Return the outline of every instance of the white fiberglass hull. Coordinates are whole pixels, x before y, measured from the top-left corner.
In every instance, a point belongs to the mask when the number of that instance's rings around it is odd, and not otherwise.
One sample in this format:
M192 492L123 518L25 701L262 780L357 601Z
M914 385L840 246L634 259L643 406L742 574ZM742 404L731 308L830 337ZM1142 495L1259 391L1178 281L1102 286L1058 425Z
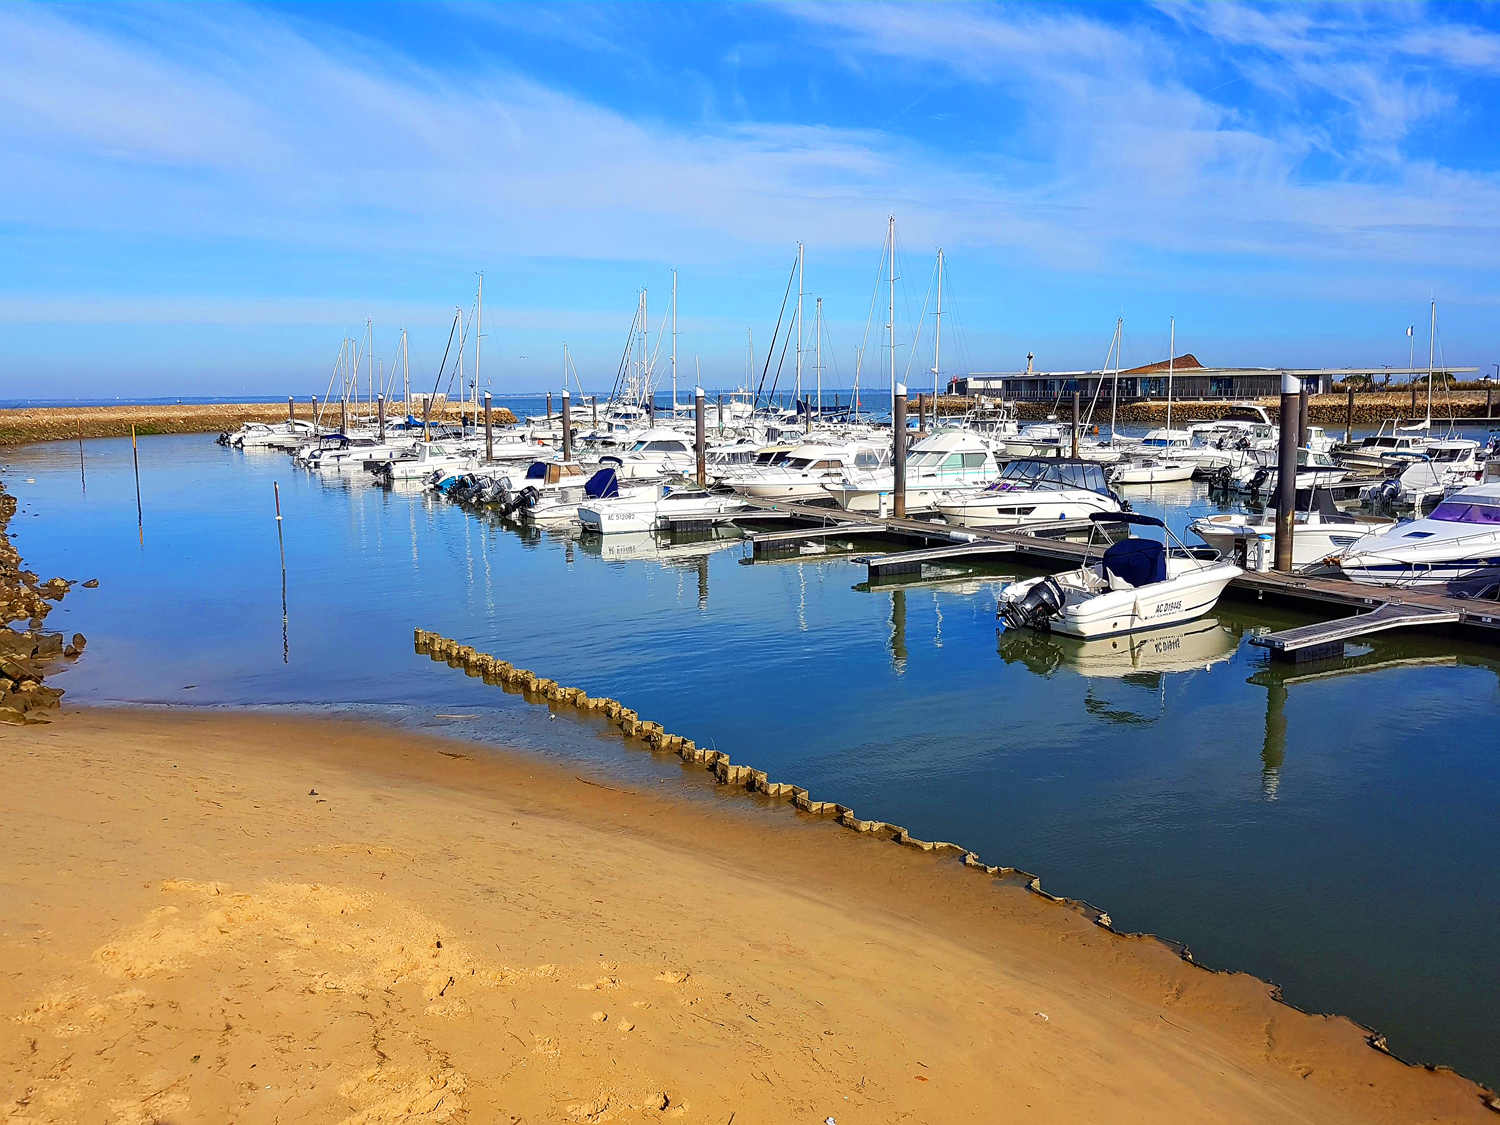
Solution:
M1169 577L1164 581L1121 590L1109 590L1075 599L1071 595L1060 613L1048 622L1049 631L1068 636L1090 639L1140 631L1195 620L1212 610L1227 584L1243 572L1240 568L1224 560L1204 565L1188 560L1174 559L1169 562ZM1000 591L1002 600L1012 600L1021 597L1044 578L1013 584ZM1094 567L1052 576L1066 585L1069 581L1095 572Z
M655 530L664 520L671 518L710 518L748 510L749 506L737 497L716 494L702 499L675 499L671 497L623 498L580 505L577 510L579 521L584 530L604 534L631 533Z
M1157 464L1125 465L1118 468L1110 475L1111 483L1117 485L1137 485L1179 482L1189 480L1195 471L1195 465L1190 462L1172 462Z
M1080 490L1018 490L1001 493L987 491L974 495L949 498L937 504L936 509L946 522L960 526L983 528L1003 527L1084 518L1095 512L1118 512L1121 508L1114 498L1097 492Z
M1293 569L1300 571L1336 571L1336 565L1327 561L1345 550L1370 530L1366 524L1316 523L1311 525L1300 519L1294 526L1293 547ZM1274 523L1269 521L1250 521L1240 515L1217 515L1200 518L1189 524L1189 529L1208 546L1229 558L1233 555L1236 539L1254 537L1268 544L1275 541Z

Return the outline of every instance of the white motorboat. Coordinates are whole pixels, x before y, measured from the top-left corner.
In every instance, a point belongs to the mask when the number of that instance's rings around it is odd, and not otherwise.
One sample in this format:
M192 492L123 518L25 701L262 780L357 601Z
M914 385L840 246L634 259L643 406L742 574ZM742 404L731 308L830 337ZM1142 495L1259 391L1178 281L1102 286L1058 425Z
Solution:
M1370 435L1351 445L1337 445L1333 451L1341 463L1354 468L1387 470L1404 467L1424 454L1431 439L1425 436L1413 436L1400 432L1394 422L1384 423L1376 435ZM1390 433L1385 429L1390 425Z
M433 441L418 444L414 456L394 459L380 463L373 470L378 478L386 482L428 479L440 470L447 474L454 475L473 471L478 465L478 459L472 450L457 443Z
M1279 475L1278 450L1251 450L1247 461L1229 474L1228 487L1235 491L1253 495L1269 495L1277 491ZM1297 452L1298 466L1296 489L1301 490L1328 487L1342 483L1348 475L1348 470L1327 453L1300 447Z
M1149 485L1190 480L1195 470L1195 463L1188 461L1148 458L1144 460L1124 462L1114 468L1109 477L1111 485Z
M1065 448L1071 448L1071 426L1052 420L1022 426L1013 434L1003 434L1000 439L1003 453L1008 457L1022 457L1031 458L1062 455Z
M908 513L934 510L938 504L961 492L976 492L998 478L1000 470L990 446L981 438L962 430L945 430L916 442L908 453L905 478L906 506ZM894 466L888 465L880 469L851 471L836 481L825 483L824 488L842 508L854 512L877 513L888 509L893 494Z
M314 423L301 420L291 420L273 424L251 422L243 424L237 432L221 435L220 442L238 449L261 448L282 445L294 445L316 438L320 431Z
M786 500L827 499L824 484L838 479L850 471L876 471L888 466L890 453L888 444L852 443L837 446L819 443L795 447L774 464L766 466L747 466L743 471L727 475L722 482L736 493L761 499Z
M1456 490L1483 481L1484 464L1479 458L1480 447L1478 442L1466 439L1444 439L1430 442L1420 459L1414 460L1395 477L1369 486L1361 491L1361 497L1373 503L1398 505L1419 508Z
M693 473L696 468L696 456L693 438L676 430L659 427L643 431L630 446L619 453L618 473L622 480L659 478L667 475Z
M1345 550L1338 561L1344 575L1357 582L1372 585L1441 587L1449 592L1472 595L1488 591L1500 584L1500 482L1463 488L1437 505L1425 518L1404 522L1358 539Z
M1191 621L1208 613L1216 604L1225 586L1242 572L1241 568L1221 558L1205 559L1193 555L1179 544L1175 554L1160 540L1128 537L1107 547L1099 561L1074 570L1010 584L999 591L999 615L1010 627L1028 627L1077 637L1098 638ZM1093 517L1095 521L1125 522L1158 528L1176 542L1176 538L1160 519L1135 513L1112 513Z
M1121 512L1121 500L1110 490L1103 467L1091 461L1056 458L1015 459L1003 466L999 479L980 491L956 495L937 503L937 510L947 523L971 527L1004 527L1059 520L1087 518L1096 512Z
M659 485L642 494L606 496L578 505L578 519L584 530L605 534L651 531L674 519L712 518L750 510L750 506L741 498L731 493L715 492L689 484L685 486Z
M510 501L501 501L506 514L514 513L526 522L539 527L561 527L579 522L579 506L599 499L654 497L660 493L660 485L654 482L643 482L620 484L615 467L607 458L603 465L587 478L559 472L556 481L544 480L540 486L532 478L522 482L522 486ZM561 469L561 463L543 465L550 477L554 468Z
M1316 573L1337 572L1337 566L1329 558L1341 553L1361 537L1388 527L1394 521L1389 517L1348 514L1338 511L1326 491L1314 490L1310 496L1298 498L1298 509L1295 514L1293 540L1293 568L1300 572ZM1189 524L1187 528L1207 545L1251 569L1268 569L1274 554L1276 515L1273 508L1261 513L1224 513L1200 517Z

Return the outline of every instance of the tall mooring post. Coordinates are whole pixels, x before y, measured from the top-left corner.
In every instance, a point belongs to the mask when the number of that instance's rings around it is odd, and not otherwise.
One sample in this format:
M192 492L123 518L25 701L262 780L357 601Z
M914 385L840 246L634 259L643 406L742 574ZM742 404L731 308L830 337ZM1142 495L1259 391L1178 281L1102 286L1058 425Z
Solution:
M1352 428L1354 419L1355 403L1355 392L1354 387L1351 382L1347 388L1346 421L1345 444L1352 443Z
M706 465L705 394L702 387L695 387L694 395L695 409L695 440L696 476L698 487L706 487L707 482Z
M904 518L906 514L906 485L907 391L905 385L897 383L893 400L893 513L896 518Z
M917 396L918 420L918 428L917 432L919 437L925 436L926 430L926 403L924 394L920 391Z
M591 408L591 424L594 429L597 429L598 423L598 409L597 396L591 396L590 402Z
M1309 405L1310 389L1306 383L1302 381L1299 398L1297 445L1301 447L1305 447L1309 437Z
M717 428L719 436L722 438L724 430L724 394L720 392L717 398Z
M1076 460L1079 456L1080 436L1080 414L1081 394L1076 389L1072 394L1071 457Z
M1277 510L1274 545L1274 569L1289 574L1293 568L1293 549L1298 443L1302 405L1300 380L1283 372L1281 378L1279 453L1277 492Z
M492 401L490 392L486 391L484 395L484 417L486 461L493 461Z
M348 406L347 397L341 401L341 423L340 432L344 434L348 433Z
M553 412L553 403L552 394L549 390L546 394L546 416L548 427L550 428Z
M293 396L288 396L288 422L289 432L294 429L295 417L295 408Z
M570 461L572 457L572 433L570 392L564 388L562 392L561 418L562 422L562 441L563 461Z
M386 422L385 399L383 393L377 394L377 408L378 440L380 444L384 445L386 437Z

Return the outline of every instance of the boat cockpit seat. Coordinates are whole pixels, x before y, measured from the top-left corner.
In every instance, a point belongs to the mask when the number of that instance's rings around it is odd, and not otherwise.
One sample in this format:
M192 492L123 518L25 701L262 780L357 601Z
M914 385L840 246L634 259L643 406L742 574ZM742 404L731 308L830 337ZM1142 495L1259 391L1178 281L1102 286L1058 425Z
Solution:
M1103 560L1104 574L1112 590L1129 589L1167 580L1165 544L1153 539L1128 538L1113 544L1104 551Z

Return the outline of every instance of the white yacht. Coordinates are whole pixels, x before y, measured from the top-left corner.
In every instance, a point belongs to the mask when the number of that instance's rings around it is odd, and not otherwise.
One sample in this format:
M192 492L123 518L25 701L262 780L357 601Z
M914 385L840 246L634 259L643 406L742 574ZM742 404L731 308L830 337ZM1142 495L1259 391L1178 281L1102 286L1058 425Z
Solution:
M1394 423L1390 423L1390 433L1383 424L1380 431L1348 446L1336 446L1334 450L1340 462L1351 467L1366 469L1388 469L1399 466L1403 467L1423 455L1430 440L1427 436L1415 436L1399 432Z
M1161 540L1129 537L1107 547L1099 562L1070 571L1012 583L1000 590L998 615L1011 627L1028 627L1075 637L1098 638L1194 620L1212 611L1226 585L1243 571L1224 559L1202 559L1191 554L1179 543L1175 554ZM1166 536L1176 539L1160 519L1136 513L1112 513L1093 516L1094 521L1124 522L1161 529Z
M1310 497L1299 497L1294 522L1293 545L1293 567L1295 571L1312 573L1337 572L1337 565L1329 561L1363 536L1382 530L1394 522L1391 518L1342 513L1334 506L1326 491L1314 490ZM1198 517L1187 528L1205 543L1227 557L1245 560L1247 569L1269 569L1274 558L1276 515L1274 508L1261 513L1226 513ZM1237 543L1246 544L1237 551Z
M1500 482L1463 488L1438 504L1426 518L1403 522L1357 540L1344 551L1338 563L1344 574L1358 583L1392 586L1437 586L1454 593L1479 594L1500 585Z
M1121 500L1110 490L1103 467L1091 461L1058 458L1014 459L1003 466L999 479L982 490L956 495L937 503L937 510L947 523L970 527L1008 527L1048 521L1087 518L1096 512L1121 512Z
M743 470L725 477L723 483L737 493L755 498L793 501L826 498L824 483L836 481L848 472L889 470L890 450L888 444L856 443L842 445L810 444L796 447L775 463L767 466L748 466Z
M524 521L538 527L562 527L580 522L579 506L601 499L632 498L658 495L661 487L653 482L619 483L615 465L607 458L591 475L575 463L539 463L528 470L528 477L505 507ZM539 482L531 474L540 464L547 476ZM574 466L578 473L570 471Z
M907 512L931 511L954 494L979 491L999 476L999 466L989 445L979 437L962 430L946 430L916 442L908 453L905 479ZM850 471L838 480L825 483L824 488L841 507L854 512L875 513L888 510L893 493L894 469L890 464L882 468Z

